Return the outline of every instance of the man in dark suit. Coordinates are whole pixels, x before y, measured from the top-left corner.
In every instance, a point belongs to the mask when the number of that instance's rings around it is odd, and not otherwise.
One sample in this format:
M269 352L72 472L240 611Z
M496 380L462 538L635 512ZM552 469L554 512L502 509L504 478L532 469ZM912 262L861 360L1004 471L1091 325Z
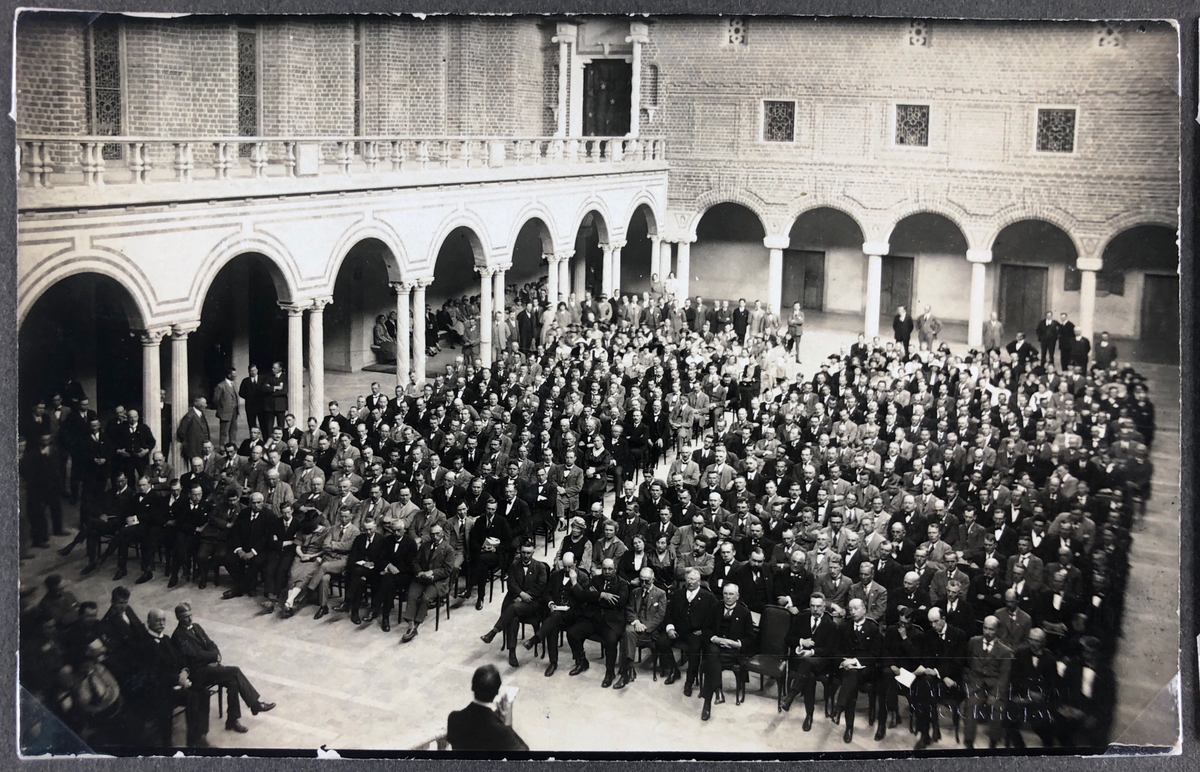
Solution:
M472 679L472 691L475 699L465 709L451 712L448 719L446 739L454 751L528 751L528 747L512 728L508 726L492 704L498 695L502 679L495 666L488 664L477 669Z
M567 639L576 662L569 675L577 675L590 668L584 649L584 643L589 635L598 635L601 639L607 669L601 685L606 688L613 684L619 643L625 627L626 606L629 599L629 583L617 576L615 560L606 557L601 565L601 576L595 577L586 591L583 613L567 631Z
M242 380L238 390L238 395L244 402L248 430L257 427L262 429L262 422L261 415L264 409L264 380L260 377L258 367L251 363L248 376Z
M803 693L806 715L802 727L805 732L811 731L815 698L815 686L818 679L832 677L837 668L836 653L840 635L836 622L826 613L825 597L819 593L812 593L807 614L796 609L787 637L792 681L781 707L787 712L797 696Z
M154 733L148 739L148 744L160 747L172 747L172 719L175 706L184 706L187 730L186 743L188 747L206 747L208 726L207 700L193 687L184 657L172 639L165 634L166 613L158 608L148 611L146 631L142 633L138 642L141 653L140 663L146 683L146 717L154 728Z
M667 604L666 592L654 583L654 569L644 564L638 575L638 586L631 588L629 601L626 607L626 622L620 644L620 675L613 687L620 690L637 678L634 661L639 645L649 645L654 652L654 640L666 616Z
M272 363L271 373L265 377L263 387L263 405L260 417L260 425L264 437L270 437L275 426L285 428L285 419L288 409L288 397L286 376L281 362L277 361ZM348 427L342 427L344 431Z
M246 702L254 715L275 708L275 703L264 701L239 668L221 665L221 654L218 647L198 624L193 623L190 603L185 602L174 607L178 624L172 635L172 640L183 655L192 682L207 695L208 686L219 683L225 687L227 696L226 730L242 733L249 731L240 721L241 707L239 697ZM207 714L207 698L203 710Z
M895 339L897 343L903 346L906 358L909 353L909 348L911 336L914 329L914 321L904 306L899 306L896 314L893 319L893 330Z
M402 644L411 641L418 633L431 603L436 603L450 595L450 577L454 571L454 549L445 536L445 530L441 524L435 524L429 530L429 538L420 544L414 566L414 575L407 594L407 603L403 612L403 618L409 626L402 637Z
M1080 641L1080 657L1068 664L1061 680L1061 692L1056 714L1058 740L1064 747L1105 748L1109 742L1116 701L1116 686L1114 672L1103 660L1100 640L1092 636L1084 636Z
M678 639L686 652L688 664L684 690L685 696L691 696L695 682L698 678L701 658L705 645L712 636L720 611L720 604L707 587L702 587L700 570L693 567L686 570L683 585L674 590L669 600L665 626L656 640L660 662L672 662L672 671L665 681L668 686L680 680L680 672L674 665L673 645Z
M235 586L222 595L225 600L245 595L255 597L259 574L265 569L272 532L271 516L264 510L265 499L262 493L256 492L250 495L248 508L240 513L234 522L230 535L230 552L226 566L234 578Z
M495 499L489 499L485 506L485 514L475 522L469 533L467 556L472 568L471 583L459 597L468 598L472 587L477 589L476 610L482 610L485 588L494 570L509 563L508 557L511 553L512 538L512 530L508 522L497 513L497 505Z
M591 579L588 567L577 565L574 552L567 551L561 555L562 567L551 573L548 581L546 609L550 612L535 634L529 637L524 644L525 650L532 650L538 642L545 641L549 663L544 674L548 678L556 672L558 664L558 632L570 627L582 616Z
M114 433L116 459L126 473L129 480L135 480L144 473L151 459L151 455L157 448L153 431L140 420L140 415L137 410L129 409L127 413L128 420L126 424L118 428ZM202 449L202 441L195 447Z
M509 653L509 664L513 667L519 667L516 650L519 623L526 622L536 624L542 610L542 603L549 580L549 569L547 564L533 560L535 547L532 539L525 539L521 545L519 555L508 569L507 591L499 618L490 630L482 636L483 643L490 644L498 633L504 632Z
M1048 361L1053 365L1055 349L1061 335L1061 326L1054 318L1053 311L1047 311L1044 319L1038 323L1035 332L1037 339L1042 347L1040 363L1044 366Z
M1073 322L1069 321L1067 312L1060 313L1059 328L1059 343L1061 367L1065 373L1068 369L1072 359L1072 347L1075 340L1075 327Z
M540 466L536 472L536 479L529 491L529 500L531 513L535 525L543 525L548 529L554 528L558 520L557 513L557 487L548 481L548 467ZM531 539L533 534L527 534Z
M967 638L962 631L948 624L940 609L932 607L927 615L929 627L919 665L913 673L916 677L910 688L910 701L915 717L915 727L920 737L914 749L919 751L941 738L938 724L939 706L943 700L950 699L956 703L961 700L963 663L966 650Z
M988 731L990 747L995 749L1003 728L1001 718L1005 715L1009 689L1009 680L1013 657L1013 651L997 638L999 624L996 617L989 616L984 619L982 635L971 638L967 646L964 681L967 692L967 698L963 719L963 742L968 749L974 749L977 721L984 720L989 722Z
M867 607L861 599L855 598L848 603L848 617L844 624L836 656L840 657L840 669L841 683L838 695L834 723L838 723L839 717L844 717L846 728L842 738L846 744L852 741L856 705L861 686L869 685L871 698L877 702L876 716L880 723L875 737L881 740L886 716L886 689L877 688L883 635L879 625L867 616Z
M750 552L747 562L740 564L730 578L731 582L738 585L741 598L750 610L761 614L764 607L775 600L773 576L766 563L766 558L763 549L757 546Z
M203 397L197 397L192 400L192 407L181 418L176 433L176 439L180 444L180 451L183 459L188 460L202 456L204 443L210 440L210 428L206 418L203 413L207 406L207 400Z
M700 691L703 702L701 718L706 721L710 718L713 693L721 691L723 669L734 669L736 680L737 705L742 703L742 664L748 654L753 633L750 611L739 599L739 589L734 583L726 583L722 589L723 606L718 612L712 633L706 642L704 656L705 677Z
M1044 747L1053 747L1054 735L1054 726L1051 701L1059 679L1054 658L1045 646L1046 633L1038 627L1030 631L1027 644L1016 649L1010 673L1010 687L1009 708L1006 712L1006 734L1011 748L1025 748L1025 743L1021 731L1022 724L1028 724L1042 741Z
M345 609L340 607L334 610L350 611L350 619L353 624L362 624L364 620L359 615L360 600L368 588L377 594L380 575L389 551L390 537L379 533L379 519L368 516L363 519L360 533L356 538L347 557ZM371 611L365 621L369 623L375 617Z

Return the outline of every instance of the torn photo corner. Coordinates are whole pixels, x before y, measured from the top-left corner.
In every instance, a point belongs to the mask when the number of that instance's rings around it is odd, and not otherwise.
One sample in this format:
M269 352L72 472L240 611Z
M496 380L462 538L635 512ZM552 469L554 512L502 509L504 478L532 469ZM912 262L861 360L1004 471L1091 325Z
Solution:
M1170 20L1007 20L729 15L223 15L24 11L14 27L18 483L11 498L20 524L19 748L21 755L580 758L802 758L840 754L1177 755L1180 751L1180 123L1180 27Z

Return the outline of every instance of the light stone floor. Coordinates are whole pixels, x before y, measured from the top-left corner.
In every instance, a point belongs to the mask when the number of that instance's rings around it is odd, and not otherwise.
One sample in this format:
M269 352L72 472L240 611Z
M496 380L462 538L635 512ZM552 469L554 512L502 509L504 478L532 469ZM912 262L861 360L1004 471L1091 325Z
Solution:
M446 714L470 701L469 682L475 668L490 661L500 668L505 684L520 687L513 724L532 749L550 751L708 751L713 752L898 751L910 749L915 739L902 727L890 731L880 744L860 717L852 745L842 744L842 728L818 717L810 734L800 731L803 712L799 704L786 714L777 713L772 689L759 695L755 678L743 706L734 706L731 675L726 674L729 702L714 707L711 721L701 723L699 697L685 698L680 686L652 682L648 668L624 691L599 688L604 672L597 643L588 644L593 668L573 679L563 667L551 680L543 677L544 662L519 649L522 667L511 669L497 641L487 647L478 640L499 613L500 597L477 613L471 605L456 609L436 633L431 618L411 644L400 644L401 624L385 635L376 625L356 629L342 613L313 622L311 606L290 620L267 614L249 599L220 600L220 592L184 584L169 591L160 575L145 585L132 585L136 571L126 581L133 593L132 606L143 616L152 606L169 610L182 599L193 603L195 617L221 647L226 663L240 665L265 698L279 703L273 712L242 719L250 731L243 735L226 732L214 715L209 743L227 749L407 749L444 729ZM1174 699L1163 690L1178 670L1179 490L1178 367L1147 366L1161 429L1155 448L1155 491L1146 521L1135 526L1124 638L1117 656L1119 703L1114 739L1135 744L1173 745L1179 720ZM81 579L82 550L65 559L43 550L21 564L22 584L35 584L54 570L62 573L80 599L95 599L106 609L113 567ZM821 357L853 342L854 320L831 317L810 326L803 339L801 372L810 374ZM347 402L383 375L327 373L326 394ZM966 332L951 328L950 343L958 351ZM950 731L937 747L956 747ZM73 509L66 516L68 526L78 523Z

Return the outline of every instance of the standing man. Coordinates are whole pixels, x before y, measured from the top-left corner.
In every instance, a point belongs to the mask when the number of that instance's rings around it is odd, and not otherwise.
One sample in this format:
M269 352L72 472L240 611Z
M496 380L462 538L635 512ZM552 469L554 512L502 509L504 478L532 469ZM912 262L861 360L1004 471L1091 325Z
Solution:
M176 434L176 438L180 445L181 454L180 459L181 465L184 460L202 457L204 443L210 440L210 427L203 412L207 407L207 400L203 397L197 397L192 400L192 407L181 418Z
M249 375L241 383L237 394L244 402L248 430L257 426L261 428L261 416L264 402L263 381L259 375L258 366L251 364L248 371Z
M963 718L963 742L968 749L974 749L977 722L981 719L989 721L988 733L991 747L995 749L1003 729L1003 717L1008 696L1010 671L1013 660L1013 651L998 639L999 620L994 616L988 616L983 620L982 635L971 638L968 643L964 681L967 693L967 700Z
M528 751L528 747L515 731L507 724L494 703L501 687L501 677L496 667L490 664L477 668L472 679L473 701L465 709L451 712L448 719L448 728L446 739L454 751Z
M220 447L224 448L228 442L236 442L236 423L239 412L238 393L234 385L235 369L229 368L225 378L215 387L213 395L213 405L219 420L219 439Z
M1075 327L1073 323L1069 321L1067 312L1060 313L1059 330L1059 346L1062 370L1067 370L1071 362L1071 349L1075 339Z
M1070 365L1079 367L1082 374L1087 375L1091 352L1091 344L1089 340L1084 337L1081 330L1076 329L1074 339L1071 345Z
M932 313L930 306L926 305L923 314L917 322L917 329L919 338L919 342L922 348L928 348L931 352L935 347L937 337L941 329L941 323Z
M1062 325L1055 320L1053 311L1047 311L1044 319L1039 322L1035 331L1036 336L1042 348L1040 362L1043 366L1048 362L1052 364L1054 360L1054 352L1060 338Z
M792 308L791 315L788 321L788 331L796 363L800 363L800 344L803 333L804 315L800 302L794 302Z
M896 342L903 346L906 358L909 354L909 347L911 336L915 325L905 306L902 305L897 308L897 312L893 319L893 329Z
M263 409L260 419L262 432L264 437L270 437L275 426L285 428L285 419L288 409L288 396L286 379L282 362L276 361L272 363L272 371L264 383L264 392Z
M1004 335L1004 328L1003 323L999 320L997 312L993 311L989 320L985 325L983 331L983 345L985 352L999 351L1002 347Z

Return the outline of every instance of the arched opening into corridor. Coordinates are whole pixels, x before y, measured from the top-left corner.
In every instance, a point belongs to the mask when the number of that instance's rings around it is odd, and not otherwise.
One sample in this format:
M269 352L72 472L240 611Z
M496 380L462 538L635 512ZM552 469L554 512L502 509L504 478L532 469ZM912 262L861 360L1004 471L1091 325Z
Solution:
M389 284L400 279L397 257L385 243L375 238L367 238L355 244L346 254L337 272L334 284L332 304L325 308L323 317L324 363L327 370L353 372L378 362L389 362L395 359L394 351L373 351L375 325L378 317L383 315L386 325L396 325L396 320L389 317L397 311L395 296Z
M781 306L786 310L798 301L804 309L862 313L866 289L866 264L862 249L864 238L862 228L850 215L830 207L821 207L804 212L796 219L789 233L790 245L783 253Z
M1179 288L1179 253L1176 230L1162 225L1146 224L1132 227L1115 236L1105 247L1102 257L1102 270L1097 274L1096 334L1107 330L1112 337L1132 339L1130 344L1117 347L1121 358L1172 364L1179 363L1180 317Z
M469 322L474 321L477 336L481 285L476 266L484 264L486 258L482 243L477 234L468 227L461 226L450 232L440 247L434 268L434 278L426 293L426 328L431 329L429 317L433 316L432 327L443 342L458 346L467 336ZM438 339L431 337L429 343L433 343Z
M602 294L604 253L600 245L608 243L609 237L608 227L602 215L592 210L584 216L575 237L575 253L571 260L571 278L572 290L580 301L589 290L594 298L599 299Z
M81 273L64 278L48 288L31 308L20 328L18 337L19 409L22 419L37 400L46 400L48 405L53 394L63 389L69 378L79 383L90 402L90 409L97 411L104 421L117 405L140 408L142 404L142 348L138 334L144 322L129 291L116 280L98 273ZM158 438L162 427L150 427Z
M915 317L928 306L943 323L949 320L966 322L970 313L970 294L964 290L970 286L971 268L965 257L968 243L959 226L946 216L929 212L919 212L903 218L895 225L889 238L890 253L881 260L880 308L882 319L887 320L880 328L891 331L890 320L900 305L906 306Z
M523 224L513 244L512 265L505 272L506 285L515 285L518 295L528 283L533 296L537 296L536 285L540 282L544 284L548 275L549 265L543 257L554 252L553 240L546 224L539 218L531 218Z
M217 384L231 366L239 379L247 376L250 364L255 364L264 375L270 371L272 362L279 361L288 366L287 312L278 304L291 298L281 270L270 258L258 253L246 253L234 257L223 266L214 278L204 298L199 328L188 337L188 387L191 394L209 397Z
M690 248L690 296L702 295L705 299L728 300L735 307L739 298L744 297L752 303L756 299L767 301L767 280L769 265L769 252L763 243L765 229L759 217L747 207L734 203L719 203L705 211L696 227L697 240Z
M625 246L622 250L619 287L623 294L642 294L650 291L652 273L654 244L650 237L658 235L657 223L649 206L643 204L636 209L627 226ZM665 274L659 276L660 280L665 280Z
M1053 311L1056 317L1065 310L1073 322L1079 323L1080 303L1078 273L1075 269L1078 254L1071 237L1057 225L1041 220L1023 220L1011 224L1000 231L992 247L992 259L985 296L992 300L985 317L994 309L1004 326L1005 341L1014 340L1017 332L1024 332L1032 344L1037 346L1036 327L1048 311Z

